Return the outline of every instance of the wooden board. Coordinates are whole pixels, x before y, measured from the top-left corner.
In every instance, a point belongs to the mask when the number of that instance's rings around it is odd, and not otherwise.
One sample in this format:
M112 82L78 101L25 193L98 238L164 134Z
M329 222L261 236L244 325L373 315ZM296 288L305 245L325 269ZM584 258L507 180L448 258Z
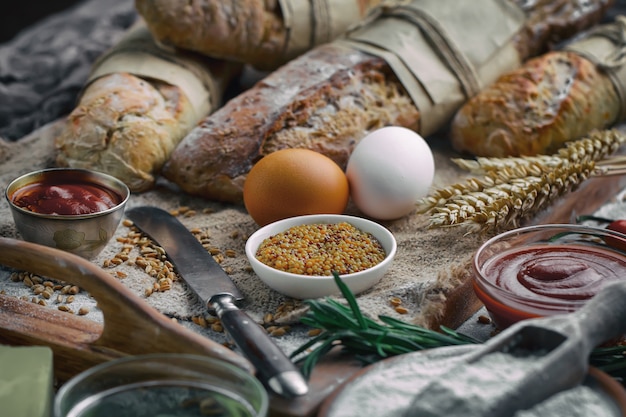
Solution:
M252 366L242 357L224 346L183 327L156 311L109 274L85 259L61 250L10 238L0 238L0 264L39 275L61 280L71 279L70 283L86 289L97 301L104 315L104 326L81 317L11 297L0 296L0 342L13 345L30 344L51 346L55 355L55 373L62 381L98 363L127 355L162 352L194 353L216 357L253 372Z

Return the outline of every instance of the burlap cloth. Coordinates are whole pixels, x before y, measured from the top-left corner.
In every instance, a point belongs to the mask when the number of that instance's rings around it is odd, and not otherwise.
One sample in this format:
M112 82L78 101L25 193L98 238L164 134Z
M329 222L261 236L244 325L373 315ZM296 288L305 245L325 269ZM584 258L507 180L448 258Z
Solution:
M446 302L446 291L467 280L469 270L465 264L484 236L466 235L459 229L427 230L425 216L413 214L395 221L383 223L394 233L398 243L397 255L390 270L376 286L357 297L364 312L374 317L383 314L426 325L440 323ZM142 194L132 194L127 207L146 204L158 206L169 211L185 208L191 210L178 217L189 229L197 228L209 233L211 246L224 254L228 252L230 256L223 256L222 266L227 270L245 297L243 308L255 319L261 322L266 314L274 313L286 303L290 304L294 301L268 288L251 270L244 252L245 239L258 228L242 206L225 205L188 196L164 181L156 189ZM128 262L104 267L106 263L122 250L123 243L118 240L127 235L130 229L122 223L112 240L93 262L108 271L156 309L199 331L206 331L210 337L222 340L224 335L203 328L189 321L192 317L207 315L205 307L195 299L183 282L177 281L169 290L146 295L146 289L153 286L155 279L138 266ZM0 142L0 186L4 190L12 179L32 170L54 166L54 137L61 121L47 125L17 142ZM436 169L435 186L449 184L465 174L452 166L445 149L435 149ZM10 295L33 297L32 293L23 283L10 281L10 271L4 268L0 273L0 288ZM20 239L15 229L6 198L0 200L0 236ZM86 294L82 294L72 305L74 312L83 304L89 308L88 318L103 320L95 301ZM279 325L295 325L307 307L297 300L292 312L277 319ZM301 336L285 336L282 342L289 349L302 342ZM400 299L407 314L398 313L390 301L393 297ZM131 254L131 260L140 255L135 249ZM53 301L47 307L58 308Z

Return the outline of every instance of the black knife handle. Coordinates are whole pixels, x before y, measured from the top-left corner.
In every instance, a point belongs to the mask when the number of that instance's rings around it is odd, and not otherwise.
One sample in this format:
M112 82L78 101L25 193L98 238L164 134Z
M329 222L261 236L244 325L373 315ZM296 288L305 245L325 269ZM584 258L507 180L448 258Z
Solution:
M274 343L263 328L235 305L232 296L222 295L211 298L209 307L215 310L225 330L233 340L238 347L254 366L259 374L259 378L271 389L282 396L299 396L308 393L308 386L303 376L299 370L280 348Z

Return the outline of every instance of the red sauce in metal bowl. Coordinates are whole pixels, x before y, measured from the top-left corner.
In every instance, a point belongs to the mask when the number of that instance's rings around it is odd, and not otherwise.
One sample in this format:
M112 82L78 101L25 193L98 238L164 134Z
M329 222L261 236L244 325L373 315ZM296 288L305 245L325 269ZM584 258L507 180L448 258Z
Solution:
M122 202L122 196L109 189L103 187L96 184L84 182L73 182L57 183L43 181L32 183L20 188L13 193L11 200L16 206L35 213L55 215L80 215L101 212L114 207Z
M536 244L511 249L502 252L485 261L481 268L480 273L485 282L474 282L474 288L478 297L484 303L498 327L503 328L522 319L572 311L576 310L582 303L595 295L609 282L626 278L626 258L599 246L587 246L544 244Z

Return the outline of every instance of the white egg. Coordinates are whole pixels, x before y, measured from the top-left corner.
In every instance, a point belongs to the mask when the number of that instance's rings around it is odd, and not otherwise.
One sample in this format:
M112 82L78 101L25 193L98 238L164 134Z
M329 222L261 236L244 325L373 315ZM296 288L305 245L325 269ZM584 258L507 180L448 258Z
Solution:
M408 214L413 210L418 199L427 195L433 181L435 168L433 154L426 141L416 132L403 127L391 126L372 131L358 143L348 161L346 172L350 185L351 196L356 206L366 215L376 219L385 220L397 219Z

